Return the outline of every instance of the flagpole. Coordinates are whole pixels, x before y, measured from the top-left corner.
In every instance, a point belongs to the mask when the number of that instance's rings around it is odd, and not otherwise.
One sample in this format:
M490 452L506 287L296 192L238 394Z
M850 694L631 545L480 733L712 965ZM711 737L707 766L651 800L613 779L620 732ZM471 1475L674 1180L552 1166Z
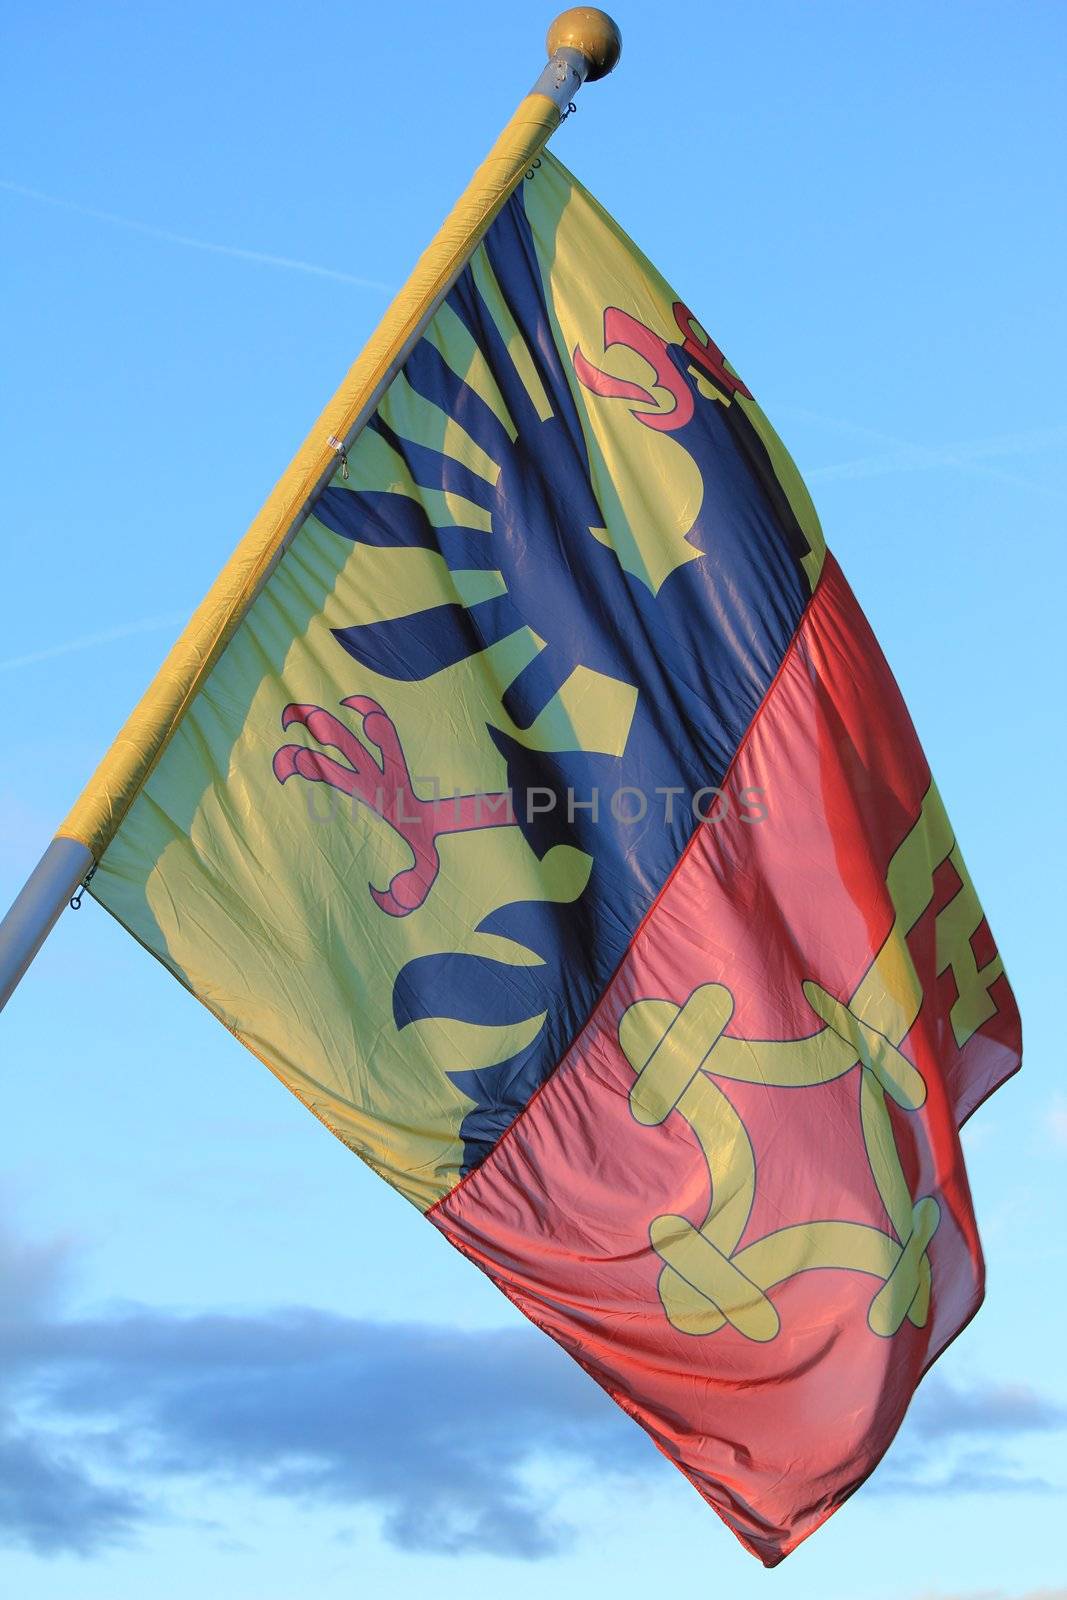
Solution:
M8 1000L68 902L91 875L189 705L355 439L373 413L492 222L547 143L582 84L607 75L619 60L622 38L613 20L595 7L576 7L559 15L547 33L548 62L422 256L377 329L188 624L0 925L0 1009Z

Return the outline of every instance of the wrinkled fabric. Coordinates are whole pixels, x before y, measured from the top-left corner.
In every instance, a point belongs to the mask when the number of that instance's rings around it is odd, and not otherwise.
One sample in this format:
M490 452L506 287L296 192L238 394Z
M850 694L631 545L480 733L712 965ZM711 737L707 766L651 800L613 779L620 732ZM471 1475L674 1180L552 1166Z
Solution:
M695 315L565 169L547 155L505 205L189 704L102 860L90 890L333 1131L414 1203L637 1419L753 1552L771 1566L843 1501L887 1449L920 1375L978 1306L983 1266L957 1134L965 1115L1019 1064L1019 1019L998 952L894 681L832 557L800 476L741 376Z

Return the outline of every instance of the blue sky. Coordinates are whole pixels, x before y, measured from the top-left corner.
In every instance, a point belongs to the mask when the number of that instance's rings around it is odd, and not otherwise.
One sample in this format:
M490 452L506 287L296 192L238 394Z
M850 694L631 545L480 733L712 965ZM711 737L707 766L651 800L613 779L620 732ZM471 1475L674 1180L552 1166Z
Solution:
M1067 425L1059 174L1067 13L1060 4L762 3L731 7L619 4L626 51L615 77L587 89L553 146L653 258L743 372L805 471L828 533L901 681L1018 993L1026 1030L1027 1070L977 1114L965 1137L990 1276L987 1306L930 1377L890 1458L852 1503L773 1575L762 1571L628 1421L403 1202L353 1158L95 905L66 917L3 1018L0 1178L0 1588L28 1600L224 1595L235 1600L363 1592L643 1597L651 1589L798 1600L1063 1600L1067 1382L1063 1368L1067 1087L1062 1077L1063 735L1060 686ZM540 63L548 10L472 3L72 5L12 9L5 23L0 219L6 280L0 683L6 694L0 802L0 892L10 898L166 649Z

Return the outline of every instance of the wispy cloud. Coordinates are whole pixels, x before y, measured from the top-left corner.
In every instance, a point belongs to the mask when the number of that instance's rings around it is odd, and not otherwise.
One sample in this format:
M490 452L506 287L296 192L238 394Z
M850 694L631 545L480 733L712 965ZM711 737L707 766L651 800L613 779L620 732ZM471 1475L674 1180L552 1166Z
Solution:
M254 264L303 273L387 294L394 293L394 287L378 280L345 272L303 260L229 244L210 241L147 223L23 185L8 179L0 179L0 189L29 200L56 208L189 249L243 260Z
M1059 1486L1041 1475L1021 1472L1014 1463L1005 1463L992 1451L968 1452L946 1465L923 1468L898 1447L898 1453L890 1457L870 1482L869 1492L882 1495L928 1497L951 1495L1049 1495L1063 1493Z
M0 1302L18 1310L0 1321L0 1362L7 1407L0 1420L0 1537L44 1552L91 1552L123 1541L156 1511L143 1499L143 1486L184 1477L207 1478L315 1504L349 1509L358 1504L378 1514L385 1539L406 1550L455 1554L477 1550L528 1560L554 1553L571 1535L552 1503L529 1489L534 1464L551 1457L559 1470L618 1482L620 1475L665 1470L647 1440L556 1347L527 1328L475 1332L413 1324L385 1324L298 1308L248 1315L180 1316L141 1307L90 1319L57 1316L55 1278L63 1258L0 1246Z
M780 415L863 441L879 448L865 454L805 472L808 484L858 480L887 475L937 469L954 469L1063 500L1061 491L990 465L994 461L1038 455L1062 448L1067 441L1067 426L1061 425L941 445L922 445L858 424L801 408L779 407Z
M1006 1450L1025 1435L1057 1432L1067 1428L1067 1407L1022 1384L956 1386L934 1375L921 1387L895 1446L870 1480L870 1493L896 1495L1044 1494L1063 1493L1061 1484L1021 1468Z
M0 673L26 667L138 635L181 626L187 619L187 612L170 615L145 618L48 646L43 649L0 661Z
M1029 1386L1020 1384L982 1385L967 1389L931 1376L920 1391L910 1415L909 1429L920 1438L939 1439L1054 1431L1067 1427L1067 1407L1039 1394Z
M63 1247L29 1249L0 1235L0 1541L42 1553L91 1553L127 1542L166 1511L167 1485L196 1479L346 1513L359 1506L376 1515L384 1538L401 1550L442 1554L489 1553L526 1561L552 1555L573 1537L559 1504L568 1482L600 1482L609 1489L671 1471L639 1430L552 1343L526 1326L478 1332L423 1324L387 1324L299 1307L254 1313L182 1315L137 1305L95 1315L64 1315L64 1280L72 1259ZM908 1427L865 1493L1048 1493L1053 1486L1005 1461L1005 1447L1027 1435L1062 1427L1064 1410L1026 1387L956 1386L935 1382L925 1386ZM550 1461L557 1495L537 1488Z
M22 1432L0 1411L0 1542L15 1542L40 1555L67 1553L88 1556L103 1547L127 1543L146 1510L142 1497L126 1487L112 1488L91 1478L80 1464L49 1447L42 1438Z

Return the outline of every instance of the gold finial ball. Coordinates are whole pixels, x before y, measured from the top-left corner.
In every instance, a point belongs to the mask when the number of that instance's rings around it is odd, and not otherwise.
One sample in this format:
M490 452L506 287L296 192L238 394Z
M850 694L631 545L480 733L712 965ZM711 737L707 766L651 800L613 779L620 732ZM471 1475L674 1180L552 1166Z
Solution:
M614 21L603 11L597 8L580 6L567 10L555 19L547 34L547 50L550 57L563 48L578 50L591 63L588 80L593 81L603 77L612 71L620 58L622 43L620 30Z

